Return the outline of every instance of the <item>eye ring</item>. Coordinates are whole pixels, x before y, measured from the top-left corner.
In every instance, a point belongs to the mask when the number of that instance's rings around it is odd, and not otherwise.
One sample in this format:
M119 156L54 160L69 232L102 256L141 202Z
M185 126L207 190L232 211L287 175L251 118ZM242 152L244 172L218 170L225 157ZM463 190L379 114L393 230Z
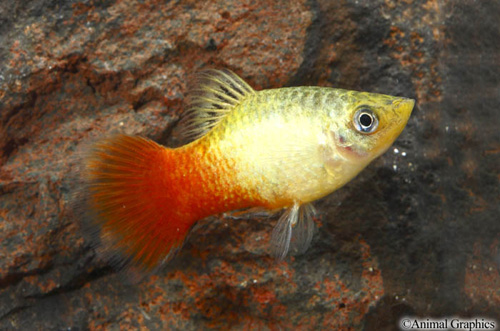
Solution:
M375 132L378 126L379 122L377 117L375 113L371 110L367 108L360 108L355 114L353 119L354 125L357 131L364 134L369 134Z

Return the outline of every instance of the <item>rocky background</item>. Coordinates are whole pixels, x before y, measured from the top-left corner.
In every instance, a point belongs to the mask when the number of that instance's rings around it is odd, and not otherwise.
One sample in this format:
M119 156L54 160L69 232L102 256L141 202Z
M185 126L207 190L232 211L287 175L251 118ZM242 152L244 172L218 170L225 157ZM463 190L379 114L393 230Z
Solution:
M216 328L255 329L396 329L401 316L439 317L450 316L496 318L500 323L500 75L500 2L492 0L363 1L297 0L184 1L54 0L0 1L0 329L116 329L120 328L175 329ZM231 68L257 89L299 85L322 85L414 97L419 101L404 133L388 152L343 189L318 202L318 230L307 253L278 263L268 256L270 233L276 220L260 218L235 220L218 216L202 221L176 259L165 270L136 285L101 260L84 235L72 207L73 194L78 190L79 152L91 142L116 132L146 136L168 146L177 144L175 127L182 113L187 84L195 72L206 67Z

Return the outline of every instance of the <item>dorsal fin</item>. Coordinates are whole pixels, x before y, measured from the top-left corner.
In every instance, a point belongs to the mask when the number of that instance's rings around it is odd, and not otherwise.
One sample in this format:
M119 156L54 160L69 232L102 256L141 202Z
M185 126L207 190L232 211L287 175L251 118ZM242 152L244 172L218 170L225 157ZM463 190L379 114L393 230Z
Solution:
M218 123L237 105L247 96L256 92L246 82L233 72L227 69L221 70L213 69L209 69L201 72L198 76L194 87L190 92L189 105L187 113L181 122L181 134L185 139L194 140L200 138L212 129Z

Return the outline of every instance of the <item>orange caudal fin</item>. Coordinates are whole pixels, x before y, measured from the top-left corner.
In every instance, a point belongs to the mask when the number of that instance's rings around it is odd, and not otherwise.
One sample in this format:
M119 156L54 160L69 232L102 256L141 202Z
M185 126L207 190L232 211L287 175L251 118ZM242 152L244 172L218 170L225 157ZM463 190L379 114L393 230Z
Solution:
M102 141L95 144L85 159L85 176L88 208L91 214L91 223L96 226L102 244L111 252L112 261L120 266L130 263L144 270L152 270L172 258L180 248L194 221L189 219L182 219L182 213L176 213L174 196L179 194L180 190L170 178L169 174L175 162L172 149L165 148L147 139L123 135L119 135Z

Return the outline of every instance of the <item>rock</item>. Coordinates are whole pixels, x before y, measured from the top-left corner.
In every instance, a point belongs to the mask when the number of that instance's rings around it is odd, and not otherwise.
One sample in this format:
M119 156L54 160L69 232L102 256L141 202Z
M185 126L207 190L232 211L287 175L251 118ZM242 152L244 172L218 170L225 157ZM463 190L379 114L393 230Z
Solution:
M395 329L402 315L500 317L500 222L500 183L499 78L500 32L497 27L500 5L494 1L362 1L210 1L57 1L35 0L0 4L0 329L126 328L173 329L216 328ZM195 73L206 66L226 67L236 72L258 89L290 85L322 85L416 97L418 104L405 131L389 151L344 188L317 203L319 229L308 252L278 263L268 256L268 240L275 221L261 218L234 220L220 216L201 221L182 251L163 271L135 285L98 258L80 226L71 204L78 189L79 153L95 140L117 132L142 135L168 145L178 145L175 127L182 114L186 88Z

